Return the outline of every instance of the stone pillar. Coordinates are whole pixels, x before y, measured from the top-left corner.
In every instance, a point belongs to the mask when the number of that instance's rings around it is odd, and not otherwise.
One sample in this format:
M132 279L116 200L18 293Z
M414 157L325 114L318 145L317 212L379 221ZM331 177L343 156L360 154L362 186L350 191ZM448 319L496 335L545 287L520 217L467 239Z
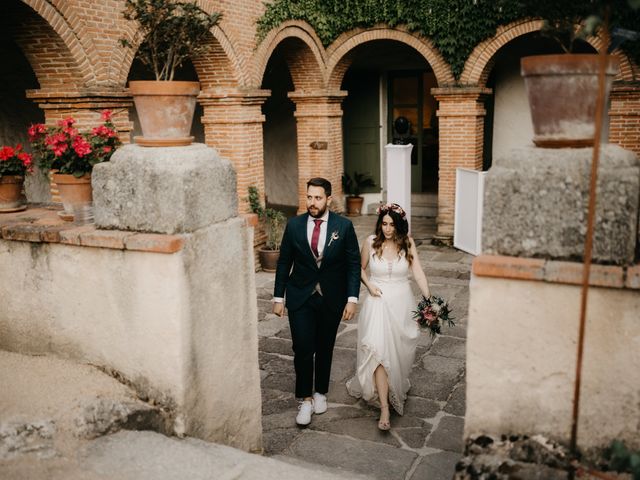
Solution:
M253 90L249 91L231 90L218 91L206 90L200 93L198 100L204 111L202 121L205 131L205 143L218 151L222 157L230 160L234 166L237 176L237 193L240 213L250 213L250 208L246 199L248 195L247 190L249 186L256 186L263 200L265 187L264 180L263 138L262 125L265 119L260 108L271 92L267 90ZM265 240L257 235L256 240Z
M295 115L297 122L298 182L299 213L306 211L306 183L310 178L320 176L328 179L332 184L333 208L337 211L343 211L342 188L343 158L342 131L342 113L341 102L348 93L344 91L328 92L317 92L295 91L287 94L296 105Z
M386 156L386 183L387 203L396 203L402 206L407 215L407 220L409 224L409 232L411 232L411 154L413 145L397 145L389 144L385 146Z
M640 156L640 82L615 82L610 93L609 128L609 141L634 152Z
M161 370L170 378L169 384L151 376L147 377L136 366L124 365L128 377L140 376L139 383L164 384L161 393L168 398L164 402L175 406L176 432L252 451L261 451L261 404L254 266L252 250L253 231L238 214L236 175L230 162L220 157L215 150L201 143L183 147L151 148L131 144L117 150L110 161L95 166L92 178L96 227L100 229L147 232L141 237L151 244L169 234L178 238L183 248L169 255L150 253L145 256L131 255L125 270L144 273L153 260L163 262L143 275L123 276L122 282L129 281L128 295L143 298L148 287L146 279L161 278L169 293L162 302L152 300L136 305L134 316L148 331L142 330L126 314L114 323L125 323L145 337L161 339L146 347L164 352ZM128 298L119 300L121 306L131 304ZM119 358L108 359L119 366Z
M484 98L492 93L491 89L476 87L448 87L431 89L432 93L439 103L437 114L439 118L439 173L438 196L437 238L446 243L452 243L454 228L455 194L456 168L460 167L477 170L481 170L483 161L483 149L484 117L486 113L484 106Z

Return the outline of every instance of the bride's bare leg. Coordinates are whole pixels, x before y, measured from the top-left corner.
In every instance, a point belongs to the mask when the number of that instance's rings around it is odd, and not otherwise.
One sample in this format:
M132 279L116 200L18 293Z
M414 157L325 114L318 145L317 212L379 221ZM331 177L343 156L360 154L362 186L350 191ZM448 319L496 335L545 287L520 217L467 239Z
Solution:
M382 430L389 430L390 426L390 413L388 395L389 390L388 379L386 371L382 365L379 365L374 372L374 378L381 406L380 417L378 424L378 428Z

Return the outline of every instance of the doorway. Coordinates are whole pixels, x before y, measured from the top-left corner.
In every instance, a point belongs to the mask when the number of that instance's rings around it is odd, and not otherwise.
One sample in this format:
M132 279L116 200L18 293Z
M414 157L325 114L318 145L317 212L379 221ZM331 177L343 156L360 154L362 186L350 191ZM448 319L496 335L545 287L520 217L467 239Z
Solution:
M411 185L412 193L419 193L423 192L436 193L438 189L438 141L437 102L429 91L437 85L434 73L430 71L391 71L388 76L388 130L387 135L390 143L398 134L394 130L394 121L399 117L404 117L409 120L410 126L407 140L413 145L411 163Z

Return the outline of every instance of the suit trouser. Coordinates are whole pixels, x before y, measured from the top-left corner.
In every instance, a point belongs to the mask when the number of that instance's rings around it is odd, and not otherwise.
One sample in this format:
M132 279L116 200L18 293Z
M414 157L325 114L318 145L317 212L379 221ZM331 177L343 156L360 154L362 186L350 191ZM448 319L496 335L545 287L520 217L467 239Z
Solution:
M322 296L315 292L298 310L288 312L293 345L296 380L295 394L297 398L311 397L315 371L315 391L325 395L328 391L333 351L337 332L343 312L336 312L328 308Z

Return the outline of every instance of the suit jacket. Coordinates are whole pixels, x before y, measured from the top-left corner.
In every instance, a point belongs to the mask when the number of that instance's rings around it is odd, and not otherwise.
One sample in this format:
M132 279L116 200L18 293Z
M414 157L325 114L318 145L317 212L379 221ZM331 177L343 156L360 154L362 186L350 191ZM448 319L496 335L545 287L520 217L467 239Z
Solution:
M351 221L330 211L327 226L327 235L320 267L318 266L309 244L307 232L308 213L290 219L284 233L276 273L274 292L274 297L286 297L286 305L289 310L297 310L313 293L317 284L319 284L325 301L332 310L341 311L347 302L348 297L358 297L360 286L360 256L357 238Z

